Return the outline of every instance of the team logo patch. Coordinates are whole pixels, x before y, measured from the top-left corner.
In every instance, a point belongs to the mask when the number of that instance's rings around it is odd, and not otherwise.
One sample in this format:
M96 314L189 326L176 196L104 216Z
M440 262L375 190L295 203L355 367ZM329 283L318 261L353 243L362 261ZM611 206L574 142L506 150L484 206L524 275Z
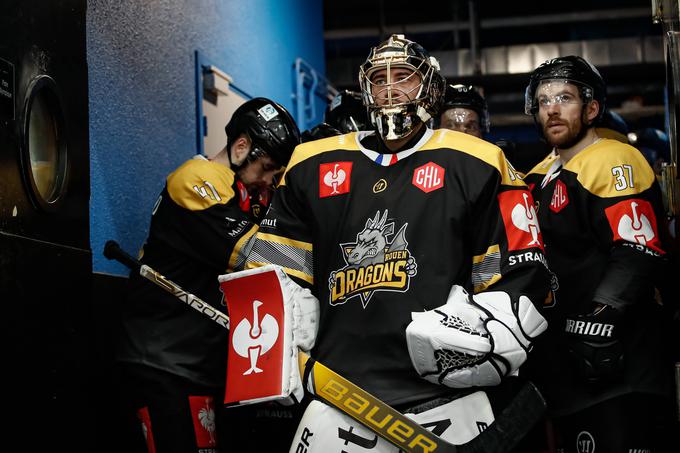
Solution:
M279 115L276 109L270 104L267 104L257 110L263 118L267 121L269 121Z
M212 396L190 396L189 401L197 444L198 448L205 453L216 451L215 449L217 445L214 402Z
M521 250L533 247L537 247L543 249L542 237L532 196L527 190L511 190L503 192L498 195L499 204L505 227L508 243L508 251Z
M322 198L344 194L349 192L352 167L352 162L335 162L333 163L320 164L319 171L319 196Z
M651 205L648 201L640 199L629 199L618 203L605 209L605 213L607 217L613 233L613 241L625 241L645 246L658 252L663 253L657 231L656 217L653 209Z
M443 187L444 185L444 176L445 170L440 166L432 162L426 164L415 169L413 175L412 184L424 192L428 193Z
M377 291L388 291L405 292L409 289L410 279L417 274L417 264L414 257L410 253L406 236L408 223L404 223L395 235L395 221L388 222L388 209L381 215L379 210L373 219L368 219L363 230L357 234L355 242L339 244L341 249L346 266L331 273L329 280L330 305L336 305L343 304L355 297L359 299L365 309L373 294Z
M550 210L558 214L563 208L567 206L569 202L566 185L562 181L558 180L555 185L550 205Z

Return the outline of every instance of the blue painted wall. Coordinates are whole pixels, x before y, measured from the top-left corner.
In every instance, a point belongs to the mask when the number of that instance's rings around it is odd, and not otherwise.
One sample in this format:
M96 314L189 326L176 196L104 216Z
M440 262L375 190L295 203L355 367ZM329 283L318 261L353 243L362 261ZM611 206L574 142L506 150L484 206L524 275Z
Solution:
M198 50L234 78L235 85L251 95L270 97L294 112L293 90L294 86L293 65L296 58L301 57L321 72L325 72L323 43L322 0L315 0L89 0L87 15L87 50L88 54L91 182L90 222L94 272L128 275L125 268L102 257L101 252L106 239L116 239L127 251L136 252L147 235L151 209L164 184L166 175L195 153L195 108L194 51Z

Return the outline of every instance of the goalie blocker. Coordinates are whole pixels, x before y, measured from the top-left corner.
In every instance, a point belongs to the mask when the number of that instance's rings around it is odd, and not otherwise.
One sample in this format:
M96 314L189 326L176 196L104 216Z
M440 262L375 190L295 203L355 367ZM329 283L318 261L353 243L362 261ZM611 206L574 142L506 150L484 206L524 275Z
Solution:
M301 401L304 394L298 366L298 348L307 352L313 347L318 327L319 308L318 301L308 289L304 289L295 283L278 267L270 265L256 269L219 276L219 280L228 309L232 328L229 333L229 343L225 405L236 405L256 403L273 400L281 400L285 405Z

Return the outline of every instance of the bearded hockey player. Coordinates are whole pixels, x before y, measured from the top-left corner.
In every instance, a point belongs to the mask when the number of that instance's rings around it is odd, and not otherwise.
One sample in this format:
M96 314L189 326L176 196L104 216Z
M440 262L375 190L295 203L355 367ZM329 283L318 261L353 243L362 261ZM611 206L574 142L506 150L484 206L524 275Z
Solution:
M480 387L504 386L526 358L534 339L547 327L537 308L549 294L549 276L543 255L541 233L537 223L531 193L507 163L499 147L472 136L448 130L431 131L425 124L438 112L445 87L437 61L418 44L395 34L372 50L358 73L362 95L373 129L305 143L296 150L248 255L246 268L277 264L300 285L309 287L321 303L318 335L312 356L377 397L406 413L414 413L421 424L440 422L436 434L453 443L466 443L492 422L498 405ZM397 451L393 447L334 408L314 400L307 409L291 451Z
M531 370L547 397L549 410L554 419L560 445L568 452L639 452L675 451L662 446L662 426L670 422L670 404L669 381L671 366L664 354L664 331L660 306L654 301L654 277L659 274L664 254L659 236L662 208L659 190L652 170L638 150L619 141L599 137L595 129L604 111L606 99L605 83L598 70L580 56L566 56L547 61L532 73L526 92L526 113L533 116L543 135L554 151L525 177L537 203L537 214L545 242L547 260L560 283L555 297L544 311L551 327L539 342L531 361Z
M227 145L211 160L199 155L186 162L168 176L166 185L153 210L148 238L143 248L141 260L217 309L223 309L217 276L234 269L241 246L258 229L249 201L249 190L266 188L272 185L274 176L288 161L299 140L299 129L285 108L266 98L256 98L246 102L235 111L226 127ZM149 452L214 452L219 450L220 440L216 431L220 424L220 408L224 393L227 341L227 333L223 328L189 307L176 301L175 297L133 272L130 277L128 296L122 308L122 331L117 358L122 372L124 396L129 409L136 412L144 432Z

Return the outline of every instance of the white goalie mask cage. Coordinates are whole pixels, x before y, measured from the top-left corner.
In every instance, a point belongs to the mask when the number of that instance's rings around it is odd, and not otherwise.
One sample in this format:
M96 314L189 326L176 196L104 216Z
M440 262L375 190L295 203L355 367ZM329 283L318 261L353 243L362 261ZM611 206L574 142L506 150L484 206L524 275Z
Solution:
M388 140L400 139L408 135L419 121L426 122L438 113L441 105L446 84L445 80L441 75L438 61L429 55L425 49L417 43L409 40L400 34L394 34L386 41L371 49L368 58L360 67L359 78L363 104L367 107L369 119L383 139ZM391 69L405 68L412 74L398 80L392 80ZM385 70L385 78L378 84L373 80L377 72ZM407 81L412 77L419 79L419 83L406 91L404 87L413 85Z

